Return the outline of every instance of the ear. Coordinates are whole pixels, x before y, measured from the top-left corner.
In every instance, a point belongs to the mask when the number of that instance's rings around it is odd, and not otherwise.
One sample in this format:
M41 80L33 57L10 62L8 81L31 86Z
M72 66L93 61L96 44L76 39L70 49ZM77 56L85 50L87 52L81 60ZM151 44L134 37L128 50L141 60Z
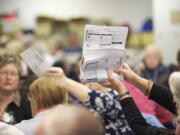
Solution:
M44 106L41 100L37 100L37 104L38 110L44 108Z

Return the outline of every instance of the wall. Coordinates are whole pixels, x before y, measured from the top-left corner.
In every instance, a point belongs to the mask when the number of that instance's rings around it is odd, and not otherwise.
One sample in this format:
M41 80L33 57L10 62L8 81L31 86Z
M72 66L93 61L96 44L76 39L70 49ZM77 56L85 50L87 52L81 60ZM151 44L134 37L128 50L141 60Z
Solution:
M180 50L180 23L178 24L172 24L171 21L171 12L175 10L179 10L180 12L180 0L153 0L153 15L155 30L155 40L157 45L159 46L163 53L164 61L166 64L175 63L176 63L176 54L178 50L179 48Z
M42 13L50 15L57 17L67 18L75 16L86 16L94 18L101 18L105 17L111 19L112 21L113 22L118 23L131 22L131 24L135 29L139 29L143 20L147 18L152 16L152 5L151 0L0 0L0 13L7 11L11 11L16 10L19 12L19 16L23 23L25 28L30 28L34 27L36 15Z

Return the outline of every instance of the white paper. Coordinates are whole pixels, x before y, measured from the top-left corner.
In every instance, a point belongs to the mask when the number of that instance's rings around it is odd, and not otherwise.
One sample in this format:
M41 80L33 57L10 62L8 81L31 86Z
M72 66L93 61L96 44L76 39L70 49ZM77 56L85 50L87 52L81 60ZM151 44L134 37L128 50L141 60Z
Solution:
M83 51L86 51L92 49L109 48L119 49L123 49L125 48L125 44L128 32L128 28L126 27L119 27L101 26L87 25L85 26L84 35L84 42Z
M111 68L116 68L121 67L124 61L125 48L125 44L127 36L128 29L125 27L118 27L102 26L86 25L85 28L84 35L83 54L83 58L80 64L80 78L82 81L89 82L99 82L107 80L107 74L106 69ZM120 79L122 79L122 76L116 75L118 74L113 73L113 75L114 75Z
M50 67L45 61L41 55L33 45L32 47L31 47L27 49L19 55L23 58L23 59L25 63L29 66L32 71L39 77L43 76L44 73L46 69Z

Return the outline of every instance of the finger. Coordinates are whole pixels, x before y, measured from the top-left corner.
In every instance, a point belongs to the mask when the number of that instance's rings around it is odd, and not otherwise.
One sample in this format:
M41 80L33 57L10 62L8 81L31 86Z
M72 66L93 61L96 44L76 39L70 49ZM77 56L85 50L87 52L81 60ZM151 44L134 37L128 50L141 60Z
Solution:
M107 71L107 75L109 79L112 79L114 77L112 76L113 70L112 69L108 69Z
M44 72L49 73L53 73L58 71L54 68L49 68Z
M119 69L114 69L114 72L118 73L119 75L120 73L124 75L126 72L126 70L121 68L117 68Z
M109 83L109 81L103 81L105 82L100 82L101 85L108 85Z
M100 82L101 85L105 87L110 87L111 85L112 84L108 81L104 81L106 82Z
M128 70L132 70L131 69L127 63L124 63L123 65L123 69L124 68Z

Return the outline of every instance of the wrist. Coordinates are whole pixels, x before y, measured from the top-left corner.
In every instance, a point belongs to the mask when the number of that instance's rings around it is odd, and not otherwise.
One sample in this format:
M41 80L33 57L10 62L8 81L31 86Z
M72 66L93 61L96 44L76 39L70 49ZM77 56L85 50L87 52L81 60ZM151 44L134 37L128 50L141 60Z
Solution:
M120 101L121 101L127 98L132 97L131 95L127 95L123 96L121 99L120 97Z
M117 86L116 91L117 89L118 94L121 95L127 92L128 91L125 85L121 82L120 81L121 84Z
M119 96L120 100L124 99L125 98L130 97L130 93L127 89L125 92L120 94L119 92Z
M147 80L146 84L146 88L144 94L147 96L149 96L152 88L153 84L152 80Z
M139 85L142 80L142 78L140 76L136 75L135 74L132 80L132 84L136 86L136 87L139 86Z

